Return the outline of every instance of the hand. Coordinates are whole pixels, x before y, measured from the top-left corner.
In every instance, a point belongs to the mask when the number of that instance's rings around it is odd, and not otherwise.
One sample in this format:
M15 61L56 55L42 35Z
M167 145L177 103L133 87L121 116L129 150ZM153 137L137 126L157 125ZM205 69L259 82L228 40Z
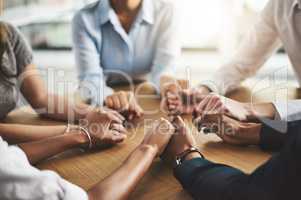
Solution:
M143 110L139 105L135 98L133 93L131 92L126 92L123 91L115 93L112 95L107 97L105 101L106 106L121 113L129 120L133 120L136 118L141 118L143 115Z
M185 124L185 123L181 117L178 116L174 118L172 123L175 128L175 133L167 147L162 157L162 159L166 161L166 162L170 162L176 158L176 156L177 156L188 149L192 147L196 147L196 142L194 137L191 132ZM198 154L196 154L197 157L201 156Z
M155 149L157 153L157 156L161 155L165 148L166 147L175 131L174 127L172 125L168 120L162 118L154 123L153 122L151 129L147 130L147 132L143 141L141 145L149 145Z
M193 113L194 110L196 105L210 92L208 88L204 86L202 86L198 88L186 89L178 90L178 92L176 93L170 93L172 92L167 93L166 97L168 105L169 111L170 109L171 114L189 114Z
M177 113L181 113L177 110L179 104L181 103L181 98L180 93L182 90L182 89L178 83L168 83L164 88L162 92L162 96L161 107L165 110L166 110L170 113L176 115Z
M200 116L208 114L224 114L231 117L241 121L246 121L249 119L254 118L255 114L254 113L247 104L236 101L216 94L210 94L205 97L196 107L194 115Z
M201 117L194 119L194 123L197 127L199 131L203 131L205 133L213 133L218 135L221 139L227 143L237 145L258 145L260 140L261 124L255 123L247 123L235 120L225 115L219 114L206 114Z
M124 119L120 114L115 111L114 111L107 109L97 109L87 114L86 119L80 120L80 124L83 128L87 129L91 136L93 147L103 147L107 145L111 145L123 142L126 138L126 134L127 132L125 128L124 128L122 124L124 120Z

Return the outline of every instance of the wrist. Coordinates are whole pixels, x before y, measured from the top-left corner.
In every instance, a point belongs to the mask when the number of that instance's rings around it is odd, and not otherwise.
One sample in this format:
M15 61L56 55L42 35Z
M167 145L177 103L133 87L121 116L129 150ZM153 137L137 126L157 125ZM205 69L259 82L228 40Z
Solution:
M202 157L199 153L195 152L191 152L193 153L189 153L184 159L186 161L191 160L197 158L202 158Z
M69 135L73 138L74 143L76 147L83 148L88 148L89 144L89 139L85 134L80 131L82 130L72 130Z
M242 133L246 133L244 134L248 135L248 145L259 145L260 141L260 135L262 127L262 124L258 123L248 123L239 131Z
M154 157L158 154L159 150L157 146L152 145L148 144L141 144L138 148L138 150L142 151L144 153L148 153L154 156Z
M200 94L206 95L212 92L209 87L205 86L206 85L202 85L200 86L196 89L199 94Z

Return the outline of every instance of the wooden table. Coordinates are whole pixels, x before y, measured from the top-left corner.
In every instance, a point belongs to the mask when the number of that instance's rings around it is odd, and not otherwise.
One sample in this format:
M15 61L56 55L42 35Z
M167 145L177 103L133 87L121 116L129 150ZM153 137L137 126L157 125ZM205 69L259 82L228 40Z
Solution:
M120 166L133 149L140 143L144 135L144 120L155 119L163 115L161 112L156 114L147 114L136 127L130 130L128 140L124 143L113 148L102 151L96 152L83 153L78 150L73 150L64 153L38 165L38 169L46 169L55 171L69 181L87 190L95 184L113 172L116 168ZM206 157L210 160L217 162L224 163L241 169L246 172L251 172L270 157L270 154L262 152L256 147L238 147L232 146L222 143L220 139L213 135L206 135L197 134L197 140L201 149ZM181 187L172 175L172 171L158 160L156 160L150 170L137 187L129 199L134 200L152 200L154 199L159 200L163 199L184 200L191 198ZM29 112L29 108L25 108L11 113L5 121L9 123L16 123L40 125L56 125L60 123L41 119L32 111ZM250 90L243 88L230 95L231 98L245 102L252 100L256 102L271 101L275 95L279 96L279 91L262 91L252 96ZM151 96L153 98L139 98L139 102L145 110L153 110L158 108L160 101L158 97ZM291 100L300 97L300 91L293 89L289 91L288 96ZM143 88L144 94L153 94L149 91ZM186 118L188 124L193 127L188 116ZM286 97L286 94L281 95Z

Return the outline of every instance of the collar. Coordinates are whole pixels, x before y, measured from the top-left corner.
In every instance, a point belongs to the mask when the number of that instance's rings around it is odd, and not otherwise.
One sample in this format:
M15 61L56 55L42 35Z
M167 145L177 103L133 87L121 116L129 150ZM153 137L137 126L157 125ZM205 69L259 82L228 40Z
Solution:
M301 9L301 0L296 0L296 4L298 5L299 9Z
M110 4L109 0L100 0L98 6L98 8L96 10L98 18L97 20L99 21L100 25L104 25L106 23L110 20L110 13L112 9L110 5Z
M141 10L141 19L146 22L150 24L153 24L154 22L154 1L150 0L143 0Z
M115 21L114 13L116 15L113 9L110 4L109 0L100 0L98 5L97 14L100 25L103 25L109 21ZM148 22L146 23L153 24L154 22L154 4L152 0L143 0L142 3L141 9L137 17L138 17L138 21L142 22L143 21Z

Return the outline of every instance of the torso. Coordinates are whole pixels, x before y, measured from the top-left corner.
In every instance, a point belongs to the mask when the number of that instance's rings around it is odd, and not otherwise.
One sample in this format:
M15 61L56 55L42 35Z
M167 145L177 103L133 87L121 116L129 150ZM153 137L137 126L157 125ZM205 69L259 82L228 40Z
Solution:
M301 50L301 2L298 6L298 2L295 0L277 0L278 4L275 11L276 21L276 25L281 40L294 68L297 77L300 85L301 85L301 58L300 54Z

